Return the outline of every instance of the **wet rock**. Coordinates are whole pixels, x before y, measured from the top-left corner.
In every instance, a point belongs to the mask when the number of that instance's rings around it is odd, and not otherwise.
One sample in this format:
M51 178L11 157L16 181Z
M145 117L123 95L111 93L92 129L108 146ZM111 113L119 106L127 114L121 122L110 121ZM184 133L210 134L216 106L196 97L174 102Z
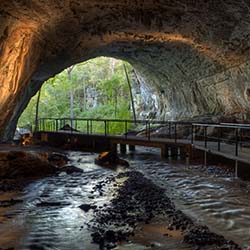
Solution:
M181 211L176 209L172 201L165 195L165 190L160 187L155 185L152 181L146 178L142 173L134 171L127 171L118 175L117 179L125 178L124 183L117 188L117 192L114 196L109 205L104 204L102 208L100 207L94 211L94 218L89 225L90 228L93 232L92 237L94 242L100 246L100 249L112 249L118 242L128 240L129 237L134 235L134 231L139 223L144 223L149 224L154 216L164 216L169 223L169 230L179 230L184 233L184 241L189 244L195 247L205 246L220 247L219 250L222 247L229 246L229 249L240 249L234 242L228 243L224 238L224 237L211 232L207 227L195 225L192 220ZM108 182L113 186L115 181L115 179L110 178ZM96 185L101 189L103 185ZM167 233L163 236L169 236Z
M91 209L95 209L98 207L96 205L84 204L80 205L79 208L85 212L87 212Z
M54 152L50 154L49 153L48 160L48 161L54 165L61 167L66 165L65 164L69 161L68 157L64 154L59 153L55 152Z
M45 159L38 154L30 152L18 151L9 151L7 152L0 152L0 179L10 179L24 177L37 177L50 175L56 173L57 170L55 166L54 166Z
M110 242L115 243L119 241L127 240L129 236L133 235L133 230L139 222L149 223L152 218L157 214L163 213L164 203L171 201L165 196L160 194L164 193L162 189L154 185L151 181L147 179L139 172L132 171L130 172L122 173L118 175L118 178L129 178L124 183L117 191L117 195L111 201L111 206L107 206L102 210L96 211L95 216L95 222L98 227L97 232L102 235L104 247L107 249ZM112 226L118 229L113 231ZM106 225L105 229L102 225Z
M0 201L0 207L8 207L13 206L19 203L22 203L23 201L23 200L9 199L11 200L6 200Z
M129 164L128 162L124 160L119 158L116 152L115 152L109 151L111 152L102 152L95 160L95 164L102 166L109 167L113 167L119 165L127 167L129 166Z
M66 173L70 175L70 174L77 173L83 173L83 170L74 166L66 166L62 168L60 168L60 171L66 172Z
M59 207L63 206L70 205L70 203L61 202L51 201L43 201L41 202L36 204L37 207Z
M206 226L195 226L189 230L185 235L184 238L184 242L191 244L198 245L208 245L217 244L222 245L225 241L224 237L211 232L209 230Z
M93 242L94 243L98 244L100 247L101 248L104 244L104 240L102 234L98 232L95 232L91 234L91 235Z
M68 174L78 173L82 173L84 171L74 166L64 166L68 161L66 154L54 152L38 151L12 150L14 151L0 151L0 191L17 191L21 190L34 179L41 178L53 175L59 172L65 172Z
M25 180L21 179L15 180L17 179L3 179L5 180L0 180L0 192L18 191L24 190L23 189L28 183L30 183L30 180Z
M188 243L189 244L200 246L210 245L214 245L218 248L215 249L241 249L237 244L232 241L228 241L222 236L214 233L209 230L207 226L205 226L193 225L191 229L186 232L184 236L184 242Z

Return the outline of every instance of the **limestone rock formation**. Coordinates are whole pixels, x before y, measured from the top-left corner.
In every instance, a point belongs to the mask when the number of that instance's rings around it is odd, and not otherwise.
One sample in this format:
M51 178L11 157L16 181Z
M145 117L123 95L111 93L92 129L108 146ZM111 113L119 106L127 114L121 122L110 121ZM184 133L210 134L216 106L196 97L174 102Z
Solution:
M39 89L43 82L70 65L99 56L109 56L126 60L134 66L138 73L142 85L155 94L155 101L158 106L157 113L162 118L179 119L210 114L239 115L247 119L250 107L250 69L249 65L250 35L250 2L246 0L209 1L199 0L194 1L188 0L85 0L0 0L0 136L1 140L6 140L12 137L19 116L26 106L30 99Z

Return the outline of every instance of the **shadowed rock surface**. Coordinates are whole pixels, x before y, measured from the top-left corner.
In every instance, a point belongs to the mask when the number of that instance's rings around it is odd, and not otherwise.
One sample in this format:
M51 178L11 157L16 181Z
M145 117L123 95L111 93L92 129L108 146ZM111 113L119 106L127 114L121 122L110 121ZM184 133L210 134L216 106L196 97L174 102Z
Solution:
M144 101L147 105L141 109L150 110L153 116L169 119L191 118L197 116L202 117L209 114L214 114L227 116L234 115L242 119L248 119L250 94L249 53L250 17L249 13L250 3L244 0L192 1L187 0L147 1L96 0L92 1L82 0L54 0L42 1L34 0L30 1L2 0L0 4L0 103L0 136L2 140L10 139L13 134L19 116L26 106L31 97L38 91L44 81L69 66L99 56L109 56L126 60L133 65L137 72Z

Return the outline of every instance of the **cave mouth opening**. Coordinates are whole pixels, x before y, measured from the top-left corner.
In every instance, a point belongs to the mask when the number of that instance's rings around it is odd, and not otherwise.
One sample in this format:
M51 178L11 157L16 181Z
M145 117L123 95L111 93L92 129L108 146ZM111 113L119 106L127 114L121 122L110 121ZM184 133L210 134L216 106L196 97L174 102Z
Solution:
M249 94L244 90L249 84L249 42L246 38L249 34L248 24L249 16L245 15L246 7L242 2L224 4L223 0L216 3L217 12L212 4L188 1L184 5L177 1L174 9L171 1L142 1L126 2L112 1L108 4L104 1L92 2L81 0L62 2L59 6L57 2L29 4L19 4L14 1L5 1L2 7L0 38L0 46L2 62L0 66L1 75L0 107L2 111L0 122L0 141L6 141L11 140L19 117L28 103L31 97L35 95L45 80L69 66L99 56L108 56L125 60L132 64L139 73L140 81L144 85L148 84L145 96L148 111L143 114L143 118L154 116L163 120L177 120L203 118L218 116L231 116L235 114L242 120L249 120ZM146 114L153 109L152 116ZM222 25L212 25L216 23Z
M136 70L129 62L111 57L99 57L70 66L43 83L40 89L30 101L18 120L17 129L22 129L32 131L36 130L36 126L41 118L63 118L76 119L80 118L103 119L125 119L130 120L145 116L145 97L150 89L143 87L140 80L141 76L139 77ZM149 95L154 99L156 99L155 95ZM153 112L152 111L147 118L151 117ZM145 89L148 89L146 94Z

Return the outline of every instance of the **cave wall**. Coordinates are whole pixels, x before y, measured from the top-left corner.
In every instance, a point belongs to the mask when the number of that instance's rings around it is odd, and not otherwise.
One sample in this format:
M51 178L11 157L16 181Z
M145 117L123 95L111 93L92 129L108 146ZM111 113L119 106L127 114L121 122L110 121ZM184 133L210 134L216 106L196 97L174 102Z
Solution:
M110 56L126 60L134 66L147 93L155 94L154 98L150 100L151 109L155 107L157 117L164 119L179 119L222 114L228 116L234 114L247 119L250 107L249 103L250 95L249 87L250 13L250 2L245 0L211 1L199 0L195 1L187 0L147 0L91 0L1 0L0 7L0 140L10 139L13 134L18 118L30 99L38 90L44 81L69 66L99 56ZM144 94L145 102L148 94Z
M216 116L223 118L229 117L241 121L250 121L250 62L248 61L238 66L235 66L219 73L201 79L194 82L190 81L190 82L181 81L174 85L170 83L163 84L165 79L161 75L153 73L146 69L139 71L141 75L140 75L139 79L141 83L141 94L143 102L148 104L138 108L141 118L154 118L166 120L189 120L193 118L200 119Z

